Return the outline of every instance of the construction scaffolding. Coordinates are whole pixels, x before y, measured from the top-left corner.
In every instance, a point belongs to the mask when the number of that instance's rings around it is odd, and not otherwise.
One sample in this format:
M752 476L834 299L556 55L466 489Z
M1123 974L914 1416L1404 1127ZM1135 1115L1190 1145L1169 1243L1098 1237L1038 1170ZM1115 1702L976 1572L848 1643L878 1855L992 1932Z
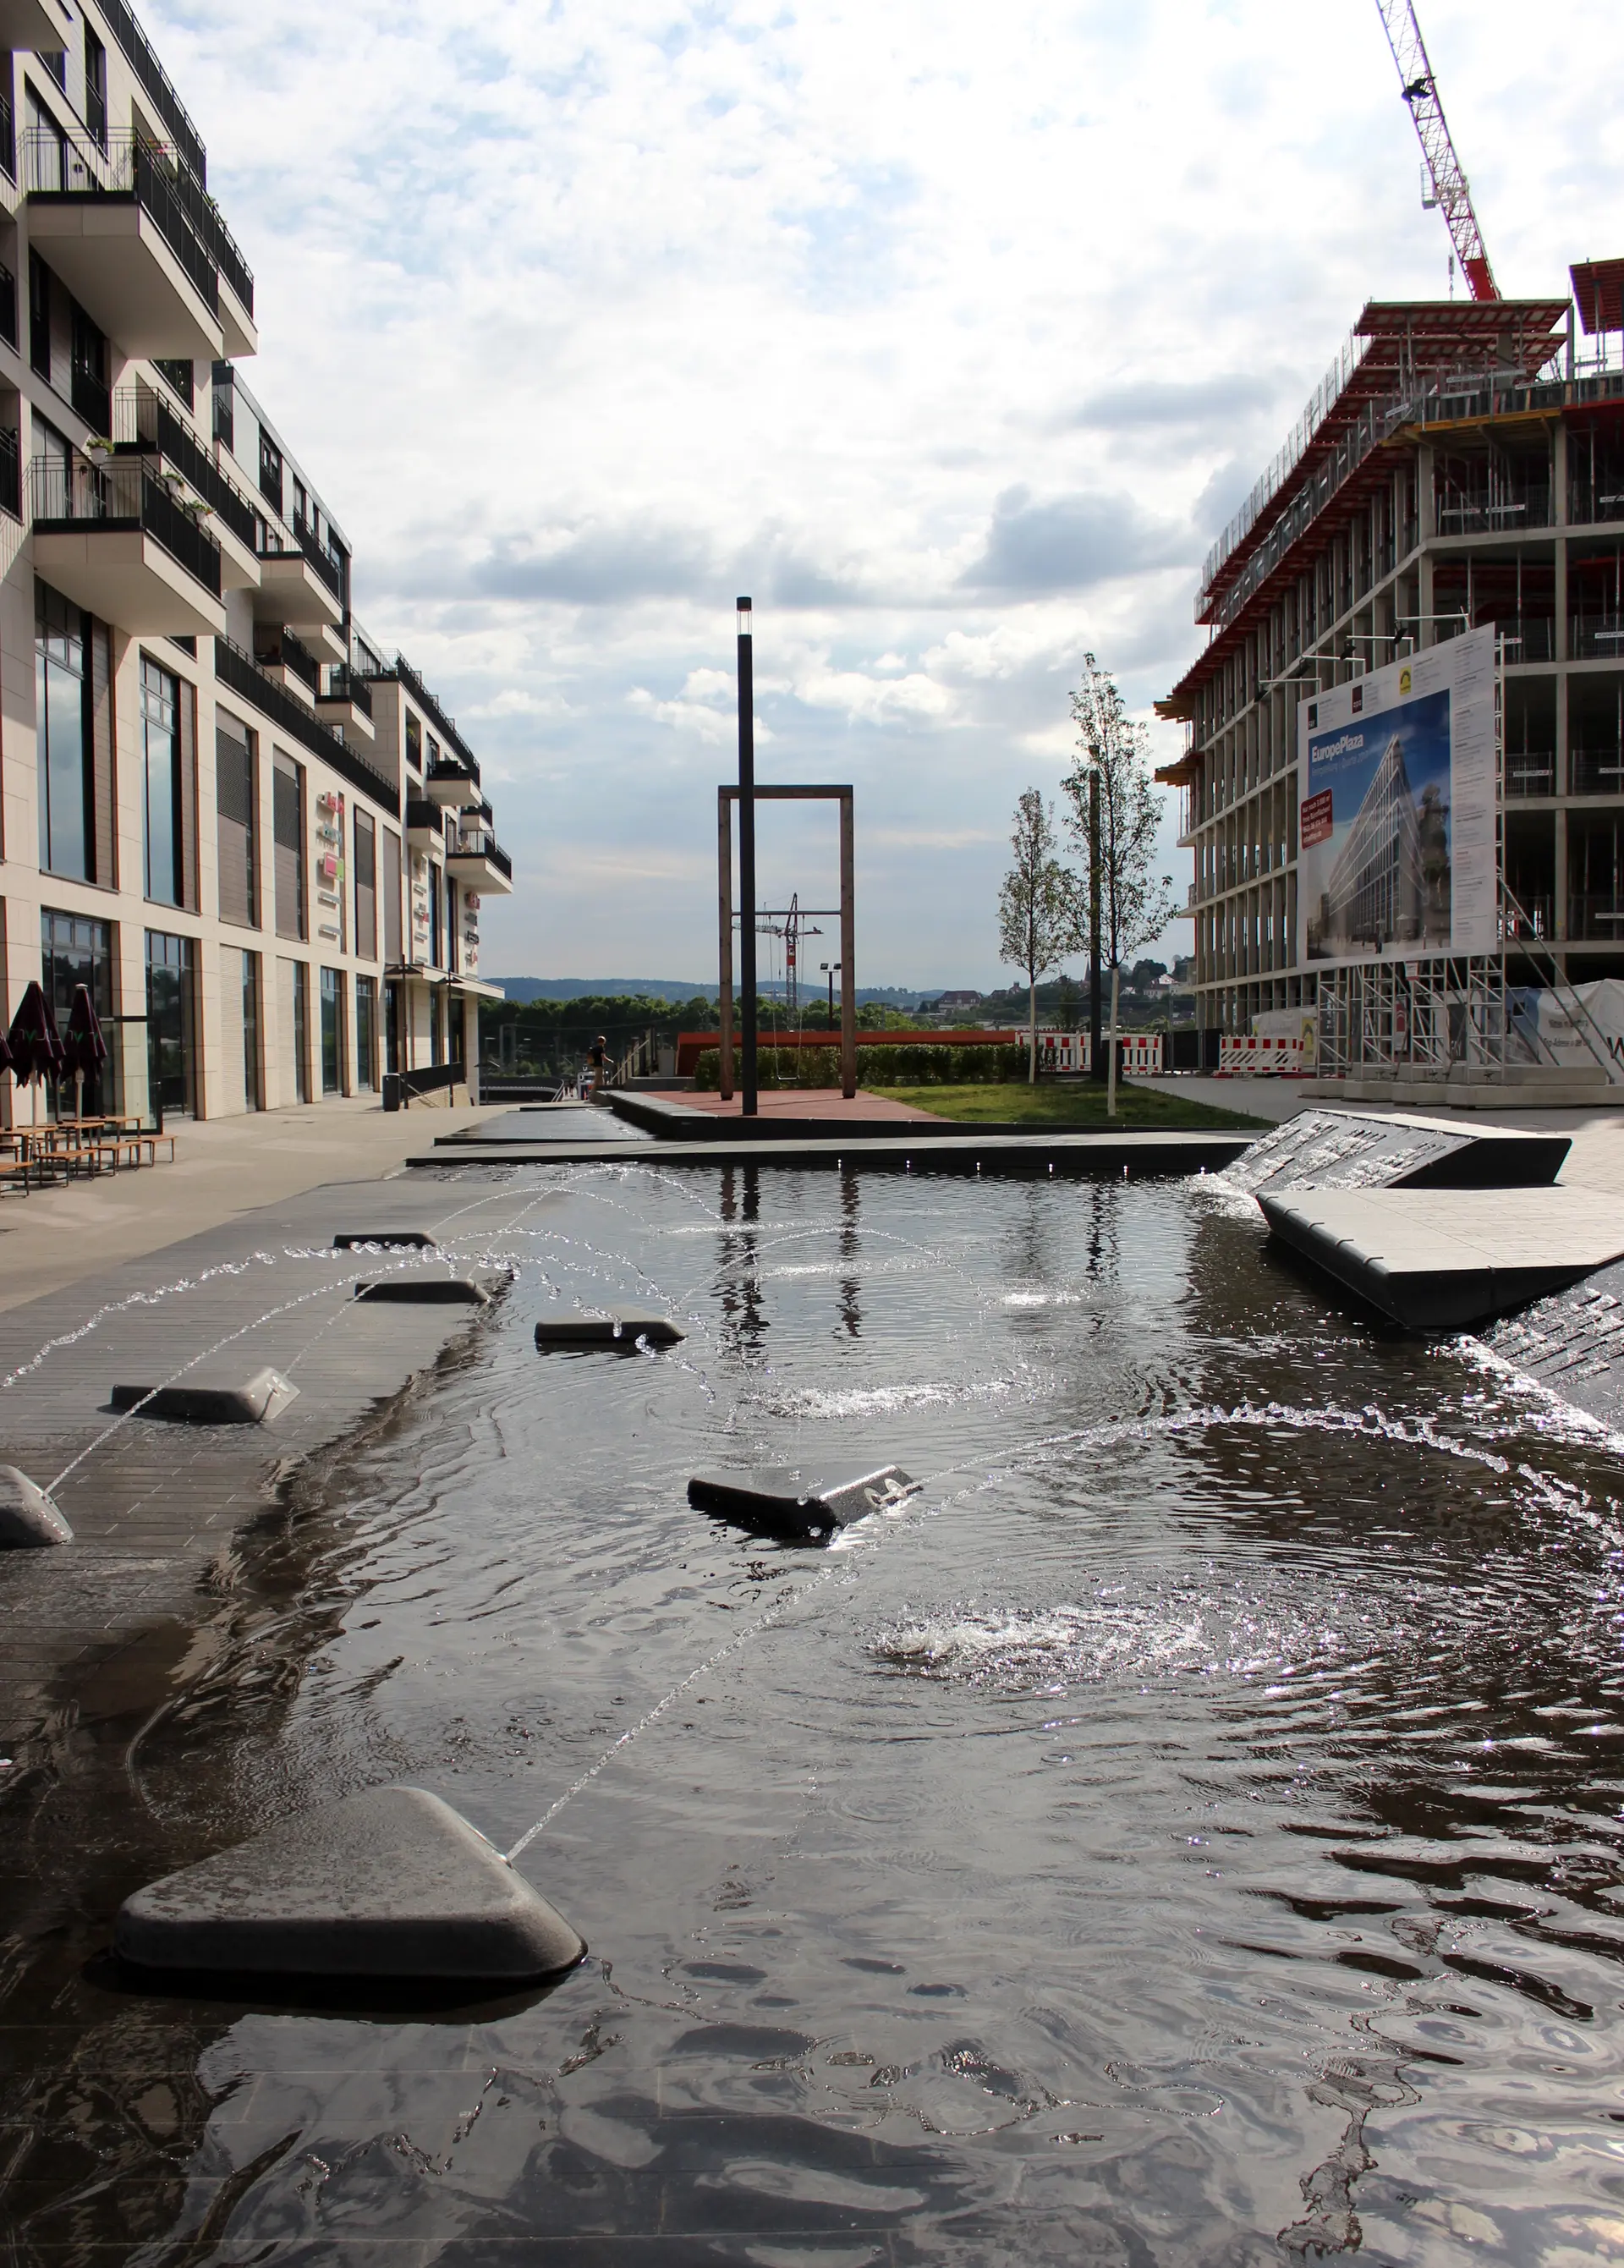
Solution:
M1537 1024L1519 1011L1515 993L1506 983L1504 956L1429 956L1408 961L1394 958L1324 968L1319 973L1318 1069L1323 1077L1400 1074L1444 1079L1455 1070L1491 1077L1512 1065L1532 1064L1544 1057Z

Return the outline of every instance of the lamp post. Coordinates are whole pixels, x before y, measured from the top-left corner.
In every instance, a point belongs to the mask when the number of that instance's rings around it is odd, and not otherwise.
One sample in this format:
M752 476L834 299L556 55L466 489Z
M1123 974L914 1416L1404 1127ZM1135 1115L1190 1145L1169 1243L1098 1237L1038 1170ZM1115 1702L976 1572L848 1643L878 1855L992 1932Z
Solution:
M741 1064L741 1116L758 1116L757 1015L752 599L746 594L737 599L737 614L740 923L739 942Z
M1102 871L1099 766L1091 763L1089 777L1090 940L1090 1025L1091 1074L1096 1082L1105 1080L1107 1071L1101 1053L1101 1012Z
M837 961L833 962L826 961L819 963L820 969L828 975L828 1028L832 1036L834 1030L834 980L835 974L840 973L843 964Z

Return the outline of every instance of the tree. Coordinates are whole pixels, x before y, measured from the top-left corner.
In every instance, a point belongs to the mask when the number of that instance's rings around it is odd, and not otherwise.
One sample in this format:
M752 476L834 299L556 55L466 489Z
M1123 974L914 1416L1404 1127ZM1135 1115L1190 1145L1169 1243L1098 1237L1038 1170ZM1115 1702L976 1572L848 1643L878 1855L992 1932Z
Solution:
M1079 735L1077 755L1062 785L1069 805L1066 829L1088 856L1091 843L1091 780L1098 780L1099 840L1097 871L1091 859L1084 894L1085 919L1094 920L1093 892L1098 890L1098 923L1112 980L1108 1112L1114 1116L1118 1009L1121 962L1162 932L1177 908L1171 875L1156 874L1156 845L1162 814L1151 777L1146 728L1129 718L1117 686L1091 652L1085 655L1084 681L1071 696L1072 717Z
M1021 968L1027 977L1029 998L1029 1084L1036 1084L1037 981L1081 946L1084 934L1078 877L1058 858L1053 806L1046 806L1040 791L1033 788L1022 792L1016 809L1010 843L1016 860L1002 884L999 900L999 948L1001 960Z

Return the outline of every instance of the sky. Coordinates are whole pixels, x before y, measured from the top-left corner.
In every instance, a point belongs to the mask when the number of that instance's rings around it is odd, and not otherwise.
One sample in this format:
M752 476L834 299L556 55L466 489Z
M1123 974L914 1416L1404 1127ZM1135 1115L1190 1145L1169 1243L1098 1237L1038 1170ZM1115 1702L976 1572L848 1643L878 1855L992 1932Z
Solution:
M1447 232L1420 204L1420 157L1374 0L827 1L721 0L145 0L142 18L209 145L210 186L254 270L261 350L246 374L355 545L357 619L425 675L480 755L516 891L483 902L485 974L716 977L716 786L735 773L734 596L753 596L759 777L855 784L860 983L988 987L1000 982L995 910L1016 798L1029 785L1055 795L1073 750L1068 696L1092 651L1167 757L1180 736L1150 712L1205 642L1192 616L1201 559L1303 408L1367 298L1445 296ZM1561 292L1569 260L1623 250L1624 110L1604 96L1624 78L1624 11L1598 0L1552 0L1536 21L1507 0L1420 0L1430 55L1503 291ZM833 810L762 814L761 902L830 907L838 896ZM1191 862L1175 845L1170 799L1165 862L1182 896Z

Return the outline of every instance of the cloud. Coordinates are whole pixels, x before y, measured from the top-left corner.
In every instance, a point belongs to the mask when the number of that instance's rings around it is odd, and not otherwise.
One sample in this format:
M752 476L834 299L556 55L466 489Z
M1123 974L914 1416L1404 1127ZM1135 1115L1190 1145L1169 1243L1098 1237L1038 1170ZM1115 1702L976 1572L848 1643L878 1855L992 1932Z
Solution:
M959 578L962 588L1028 593L1077 590L1153 568L1186 563L1194 549L1187 531L1147 514L1130 497L1111 493L1070 493L1035 501L1025 486L1007 489L996 500L983 552Z
M1105 431L1203 432L1229 429L1261 413L1278 409L1282 394L1289 399L1289 384L1282 372L1235 371L1194 380L1143 379L1110 387L1084 398L1060 421L1060 426Z

